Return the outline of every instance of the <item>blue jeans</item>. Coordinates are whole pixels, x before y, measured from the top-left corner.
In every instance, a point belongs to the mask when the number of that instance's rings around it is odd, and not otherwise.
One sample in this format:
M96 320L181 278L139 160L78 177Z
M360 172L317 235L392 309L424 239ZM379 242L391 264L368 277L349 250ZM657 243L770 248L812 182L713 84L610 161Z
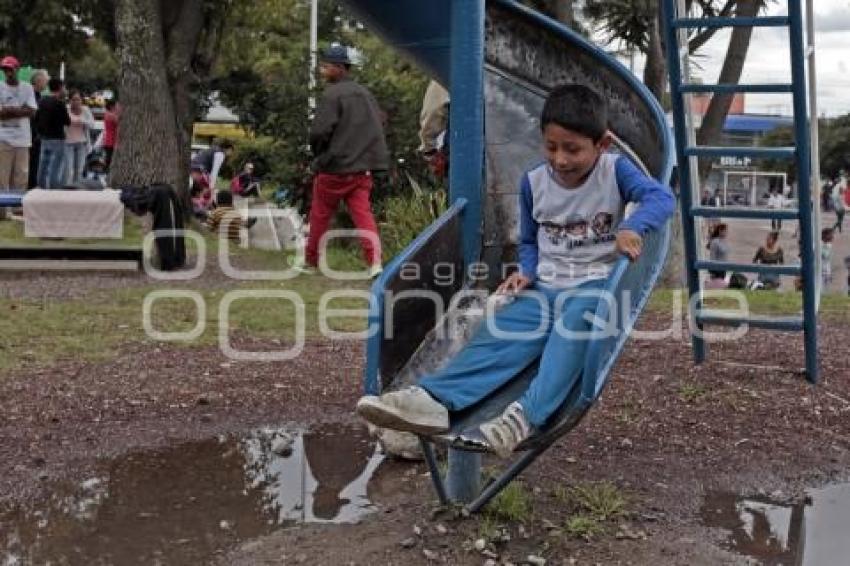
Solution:
M83 179L83 174L86 162L88 144L84 141L79 143L71 143L67 144L65 158L66 156L68 175L67 179L68 183L75 183Z
M497 312L491 325L484 322L465 348L441 370L422 379L419 384L451 411L462 410L484 399L540 358L538 372L519 401L529 422L536 427L541 427L561 405L581 375L589 339L565 333L589 333L592 324L584 318L586 313L594 314L600 298L598 292L604 288L605 280L593 280L582 285L577 290L580 294L538 286L534 297L525 293ZM510 333L518 337L512 338L497 334ZM566 335L565 341L558 333Z
M38 186L44 189L60 189L65 183L66 170L65 161L65 153L66 145L64 140L41 139L41 149L37 179L38 181Z

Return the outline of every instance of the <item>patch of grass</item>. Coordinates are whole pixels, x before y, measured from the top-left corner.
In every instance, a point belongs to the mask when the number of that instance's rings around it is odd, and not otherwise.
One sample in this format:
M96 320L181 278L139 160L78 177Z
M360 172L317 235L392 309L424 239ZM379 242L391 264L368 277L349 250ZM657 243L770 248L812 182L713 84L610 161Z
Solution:
M519 522L524 522L529 519L531 512L531 503L530 498L523 484L517 481L513 481L486 507L486 516L499 520Z
M493 540L500 534L500 527L497 520L492 515L485 513L480 517L478 528L478 536L487 540Z
M707 394L707 390L701 385L694 383L685 383L680 386L678 394L681 400L686 403L691 404L695 403L705 396Z
M565 525L564 530L567 535L576 538L581 538L589 541L594 537L604 533L606 529L604 525L596 518L588 515L579 514L573 516L568 519Z
M615 416L615 420L620 424L629 425L634 423L640 413L639 407L633 402L628 400L622 404L621 409Z
M607 482L581 484L571 490L571 496L576 505L587 515L603 522L623 516L626 511L627 499L614 484Z
M0 221L0 241L5 245L44 247L87 245L102 246L140 246L143 240L141 218L127 212L124 219L124 231L123 238L119 240L87 239L65 239L58 241L24 237L24 222L11 220Z
M739 290L740 296L752 314L773 315L792 315L802 313L802 293L790 291L783 292ZM850 321L850 297L842 293L832 293L821 296L820 315L830 320L841 321ZM653 312L669 313L677 294L679 294L685 313L687 309L687 289L676 289L658 288L653 293L648 304L648 309ZM734 298L730 297L710 297L705 302L705 306L714 309L728 309L739 310L742 304Z
M0 299L0 370L12 368L24 362L46 365L61 359L103 360L114 356L121 344L150 342L143 327L143 305L150 292L170 288L163 284L98 292L95 288L89 298L70 300L22 300ZM177 288L191 290L200 294L205 310L205 330L196 340L173 344L189 347L216 345L218 341L221 301L226 292L234 290L253 291L285 291L295 293L303 303L303 325L307 339L319 336L322 323L320 308L323 296L329 291L367 291L369 281L335 281L317 275L299 277L285 281L242 281L224 289L204 288L204 280L181 282ZM232 302L228 322L228 334L268 339L292 340L296 333L296 317L301 315L294 304L284 299L251 297ZM154 303L151 312L151 326L159 332L170 333L190 331L197 322L196 304L188 298L160 298ZM324 318L325 326L336 332L358 332L366 328L367 299L345 294L329 302L326 306L341 312ZM346 253L335 255L345 262ZM259 268L274 269L273 265Z

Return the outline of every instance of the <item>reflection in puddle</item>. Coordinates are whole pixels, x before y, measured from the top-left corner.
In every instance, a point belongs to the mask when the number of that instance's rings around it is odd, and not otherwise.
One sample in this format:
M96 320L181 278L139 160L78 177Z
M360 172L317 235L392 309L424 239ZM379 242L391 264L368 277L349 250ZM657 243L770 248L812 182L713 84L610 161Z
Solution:
M850 484L842 484L807 492L809 496L806 504L783 504L760 498L744 499L732 494L714 494L708 497L702 511L704 524L711 527L718 527L731 531L727 542L734 552L757 559L763 564L776 565L831 566L850 563L850 538L846 534L847 525L850 521Z
M199 564L236 541L252 539L295 522L354 522L374 510L367 497L367 485L384 459L364 429L332 424L318 429L300 430L260 429L240 438L223 437L135 454L107 463L101 477L90 479L77 486L57 486L47 504L33 511L18 509L0 514L0 566L24 564Z

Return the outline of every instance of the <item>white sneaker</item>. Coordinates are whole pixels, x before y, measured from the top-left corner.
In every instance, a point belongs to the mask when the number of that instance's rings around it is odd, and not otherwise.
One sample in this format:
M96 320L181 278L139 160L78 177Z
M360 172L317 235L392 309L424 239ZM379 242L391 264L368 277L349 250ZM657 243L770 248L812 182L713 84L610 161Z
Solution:
M480 431L494 452L502 458L508 458L519 444L531 435L531 427L523 412L520 402L512 402L501 415L481 425Z
M375 264L370 267L368 271L368 275L370 279L374 279L377 277L383 272L383 268L381 264Z
M417 386L413 386L405 389L384 394L380 396L364 396L358 402L356 408L357 413L363 418L376 426L406 432L425 435L430 435L446 432L449 428L449 414L447 409L422 388Z
M300 274L308 275L312 275L317 273L317 269L313 266L306 263L304 261L290 260L290 265L293 270Z

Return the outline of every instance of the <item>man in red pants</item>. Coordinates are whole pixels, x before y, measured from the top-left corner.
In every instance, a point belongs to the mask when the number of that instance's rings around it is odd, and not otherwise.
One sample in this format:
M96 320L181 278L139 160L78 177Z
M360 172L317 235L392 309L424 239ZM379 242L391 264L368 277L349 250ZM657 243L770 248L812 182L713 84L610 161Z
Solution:
M348 48L334 44L321 55L320 72L327 85L319 102L310 132L310 143L315 159L313 165L316 175L313 187L313 198L309 217L310 229L306 252L306 264L301 270L308 272L316 268L319 258L319 246L340 201L345 202L356 228L360 231L362 245L370 276L375 277L382 271L380 242L375 221L371 210L370 195L373 184L372 171L388 169L388 155L379 107L373 95L365 88L350 78L351 63Z

